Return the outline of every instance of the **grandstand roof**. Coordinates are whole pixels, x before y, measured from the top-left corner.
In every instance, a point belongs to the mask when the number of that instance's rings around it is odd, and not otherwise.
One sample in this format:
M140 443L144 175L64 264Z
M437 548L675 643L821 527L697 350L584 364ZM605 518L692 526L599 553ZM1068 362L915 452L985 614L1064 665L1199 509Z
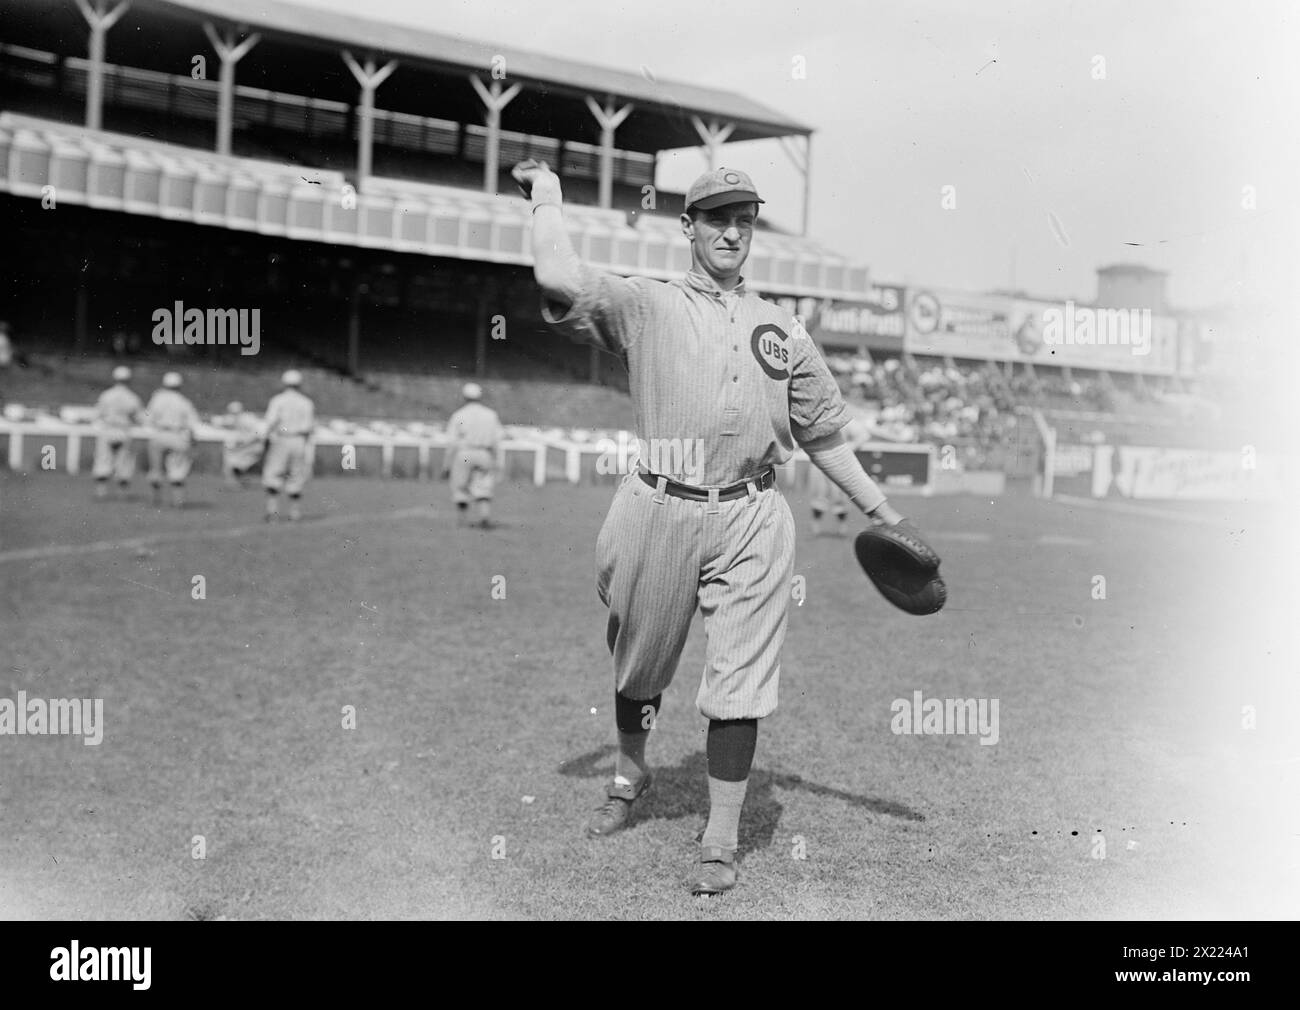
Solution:
M429 75L490 74L494 56L504 56L508 82L524 82L525 92L503 112L503 127L526 130L545 120L548 135L583 141L598 140L598 128L585 105L585 95L635 104L635 111L617 132L620 149L652 151L700 144L690 116L735 123L731 142L812 133L812 127L733 92L655 78L650 71L629 72L422 29L272 0L134 0L126 17L109 35L109 54L139 56L156 63L160 48L187 53L211 51L201 27L205 20L261 33L263 41L240 66L240 81L297 92L310 80L313 95L324 89L355 93L356 85L338 60L338 52L346 48L359 58L398 59L400 66L393 82L402 83L402 69L422 69ZM388 109L443 115L453 111L481 119L481 107L471 89L431 88L408 77L406 87L384 87L379 103ZM42 2L39 23L25 25L23 30L57 36L56 50L81 49L86 30L73 0L61 1L54 9ZM30 0L5 0L0 7L31 6ZM162 21L168 22L165 31L148 31ZM323 49L319 65L308 54ZM432 112L433 103L447 111Z

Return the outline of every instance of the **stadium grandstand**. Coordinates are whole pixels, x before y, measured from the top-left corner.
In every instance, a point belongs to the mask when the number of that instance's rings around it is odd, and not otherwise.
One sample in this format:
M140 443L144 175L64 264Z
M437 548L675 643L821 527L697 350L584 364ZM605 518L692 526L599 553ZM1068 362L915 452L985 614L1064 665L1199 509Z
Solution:
M667 278L690 266L676 223L682 194L654 191L656 158L665 149L776 137L807 144L811 129L740 96L290 5L239 0L133 0L109 4L4 0L0 74L5 96L0 131L6 211L29 284L8 293L3 311L27 343L82 352L111 349L116 333L132 348L146 348L152 309L175 302L261 307L262 346L354 374L432 372L507 378L547 378L619 385L626 381L614 360L559 339L541 326L525 247L527 204L516 195L507 170L523 157L541 158L559 168L578 249L593 265ZM867 289L867 272L806 238L766 228L754 244L749 276L761 288L795 296L851 297ZM48 192L59 213L44 213L39 199Z
M1241 438L1214 401L1204 365L1222 321L1169 310L1162 273L1133 263L1103 267L1092 306L1149 311L1151 348L1047 347L1033 321L1060 304L1014 292L969 293L883 283L807 235L812 127L737 94L272 0L0 0L0 205L10 263L0 301L22 376L0 376L8 419L24 417L17 400L58 416L64 407L92 402L114 361L132 361L145 384L166 369L181 369L200 409L216 415L233 398L258 404L284 366L305 368L322 414L352 421L445 418L465 377L483 381L507 423L592 432L632 427L625 371L613 356L560 338L542 324L527 249L528 209L509 176L510 166L527 156L549 162L562 177L574 243L586 262L619 273L671 279L691 265L677 220L684 196L656 187L663 152L698 147L717 165L725 142L769 140L783 144L805 180L799 227L781 228L762 216L745 276L751 287L797 312L878 441L952 447L960 469L1001 471L1014 478L1041 475L1048 428L1067 442L1230 446ZM258 353L246 356L227 346L154 345L153 313L176 304L258 312Z

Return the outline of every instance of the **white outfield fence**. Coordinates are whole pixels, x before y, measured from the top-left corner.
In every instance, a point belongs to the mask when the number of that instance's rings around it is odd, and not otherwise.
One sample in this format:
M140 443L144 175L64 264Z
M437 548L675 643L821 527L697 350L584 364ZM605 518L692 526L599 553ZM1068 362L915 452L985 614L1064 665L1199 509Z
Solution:
M316 473L355 472L363 476L435 477L445 465L450 440L440 434L423 437L397 433L384 435L363 431L344 433L318 427L309 444ZM10 470L21 472L56 469L75 475L89 470L99 429L97 425L46 419L34 421L0 420L0 440L7 443L4 455ZM508 438L502 444L502 463L509 476L528 476L540 487L554 471L556 447L541 439ZM221 447L235 437L232 430L205 423L198 428L194 445L195 472L221 473ZM131 430L136 454L142 452L150 430L140 427ZM355 465L344 469L344 448L351 447ZM54 465L46 465L44 459L51 459Z
M448 462L449 439L440 434L379 433L362 430L343 432L319 426L309 445L316 475L354 473L363 477L434 479ZM540 488L552 479L569 483L614 483L635 464L635 455L617 452L618 442L635 444L635 439L623 432L618 439L579 441L541 433L528 436L516 434L503 441L499 458L503 474L511 479L527 479ZM0 419L0 443L9 469L16 472L58 470L74 475L89 471L99 428L93 423L44 418L22 420ZM878 443L863 445L857 452L868 472L885 487L908 487L923 494L932 493L937 449L929 444ZM221 473L221 446L235 436L232 430L205 423L198 430L194 447L195 472ZM803 486L810 465L806 454L797 449L793 458L778 470L778 479L783 486ZM131 431L137 454L142 452L150 431L137 427ZM353 466L344 468L345 450L350 448Z

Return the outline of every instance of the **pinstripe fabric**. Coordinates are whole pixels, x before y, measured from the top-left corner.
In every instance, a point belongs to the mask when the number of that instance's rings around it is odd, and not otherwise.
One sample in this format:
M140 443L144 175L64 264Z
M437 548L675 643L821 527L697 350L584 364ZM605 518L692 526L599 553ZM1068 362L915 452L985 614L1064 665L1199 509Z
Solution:
M705 621L707 659L696 701L701 713L711 719L763 718L776 709L780 651L784 640L794 556L794 523L785 499L776 488L728 502L695 502L656 493L633 473L621 483L597 540L597 590L609 610L606 640L612 653L618 691L634 699L650 699L665 690L673 678L697 605Z
M839 431L851 417L834 380L811 339L786 311L740 285L723 292L709 276L692 271L673 283L613 276L584 266L581 293L563 314L544 302L543 316L555 329L618 354L628 369L638 435L652 459L672 455L654 451L665 443L692 445L691 479L673 478L702 489L737 484L789 459L795 446ZM785 635L794 552L794 523L787 504L777 488L726 502L695 502L660 494L632 474L621 483L597 540L597 590L609 609L607 636L619 691L634 699L649 699L662 692L672 679L696 609L704 615L708 658L697 697L699 711L710 719L762 718L776 709L780 651Z
M616 353L627 365L639 436L643 441L699 440L702 450L701 478L688 482L701 487L727 486L790 459L796 442L806 442L839 431L851 418L832 375L811 339L785 310L746 289L743 280L734 292L722 292L711 278L693 271L671 284L643 278L622 278L584 267L584 291L562 316L544 303L542 316L558 330Z

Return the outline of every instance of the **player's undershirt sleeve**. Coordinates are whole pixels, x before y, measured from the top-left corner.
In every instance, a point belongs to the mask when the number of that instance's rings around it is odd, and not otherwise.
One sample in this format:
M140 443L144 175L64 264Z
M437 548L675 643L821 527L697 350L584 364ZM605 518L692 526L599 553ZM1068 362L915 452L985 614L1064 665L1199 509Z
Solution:
M831 435L808 444L804 447L811 461L857 505L865 514L879 507L886 499L885 494L863 469L852 449L841 434L837 432Z
M624 278L583 265L582 269L582 286L577 298L568 308L542 297L542 317L551 327L576 341L592 343L621 356L639 337L644 325L651 281L645 278Z
M791 431L796 441L802 444L822 438L843 428L853 417L844 401L839 387L811 337L796 322L791 333L792 355L789 400Z

